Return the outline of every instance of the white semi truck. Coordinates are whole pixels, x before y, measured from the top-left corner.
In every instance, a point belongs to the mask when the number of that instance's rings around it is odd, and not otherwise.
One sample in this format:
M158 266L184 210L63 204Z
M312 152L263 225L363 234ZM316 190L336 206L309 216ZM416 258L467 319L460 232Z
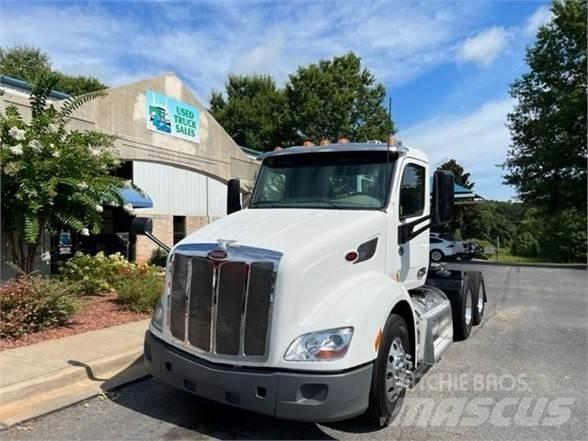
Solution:
M427 157L420 151L397 144L353 143L317 147L293 147L265 154L247 207L241 208L238 179L228 182L228 215L190 234L169 252L165 289L145 337L145 362L152 376L177 388L218 402L285 419L321 422L342 420L366 413L377 427L387 426L399 412L407 388L413 387L455 339L467 339L472 326L481 322L487 295L481 273L429 267L429 226L450 221L453 208L453 175L436 171L431 181ZM134 232L151 236L149 219L137 218Z

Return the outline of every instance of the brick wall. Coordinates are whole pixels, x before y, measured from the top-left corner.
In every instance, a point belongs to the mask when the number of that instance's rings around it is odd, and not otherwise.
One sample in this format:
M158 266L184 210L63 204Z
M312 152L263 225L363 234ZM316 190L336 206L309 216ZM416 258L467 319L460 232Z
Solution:
M153 219L153 235L169 246L173 246L173 216L169 215L159 215L153 214L148 216ZM137 236L136 249L136 262L148 262L153 252L158 246L148 238L144 236ZM209 218L205 216L186 216L186 227L187 235L209 223Z

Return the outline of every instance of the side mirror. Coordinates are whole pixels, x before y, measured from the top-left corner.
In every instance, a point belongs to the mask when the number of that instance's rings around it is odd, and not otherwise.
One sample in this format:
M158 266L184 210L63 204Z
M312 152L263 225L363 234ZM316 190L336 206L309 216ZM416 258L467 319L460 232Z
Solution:
M452 220L454 215L454 176L450 171L438 170L434 172L433 184L432 205L431 209L432 219L432 225L435 226L446 224Z
M168 246L152 234L153 227L153 223L151 218L143 217L135 217L132 222L130 229L132 234L139 235L143 235L147 237L168 253L170 252L170 247Z
M132 222L130 228L132 233L138 235L144 235L151 234L153 229L153 223L151 218L143 217L135 217Z
M229 215L233 213L241 210L241 203L240 180L238 179L229 179L227 186L227 214Z

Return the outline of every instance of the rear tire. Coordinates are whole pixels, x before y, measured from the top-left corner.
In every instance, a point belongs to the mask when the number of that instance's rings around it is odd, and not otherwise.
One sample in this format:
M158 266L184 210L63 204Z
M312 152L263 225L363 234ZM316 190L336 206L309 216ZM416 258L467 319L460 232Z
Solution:
M372 424L379 428L383 428L389 425L400 412L406 391L406 389L396 386L391 386L392 380L391 366L396 353L396 360L402 360L402 353L411 354L410 338L407 324L403 318L396 314L391 314L385 324L383 337L374 366L369 402L369 407L366 414Z
M465 340L469 337L473 323L474 315L474 301L476 300L471 283L466 279L465 290L464 294L460 296L456 303L452 306L455 340Z
M485 291L484 286L483 287L484 281L480 278L477 288L477 294L475 298L474 308L473 325L478 325L482 322L485 309L486 300L484 295Z
M441 250L435 249L430 252L430 258L432 262L439 262L445 257L443 252Z

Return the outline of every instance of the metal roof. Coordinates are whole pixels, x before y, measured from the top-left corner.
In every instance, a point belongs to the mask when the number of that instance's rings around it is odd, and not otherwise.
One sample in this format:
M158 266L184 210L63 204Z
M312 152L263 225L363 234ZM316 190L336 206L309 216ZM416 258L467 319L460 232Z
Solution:
M33 87L31 84L25 81L8 76L4 75L0 75L0 84L5 84L10 86L28 91L32 91ZM49 95L50 97L58 99L66 99L71 98L71 95L56 90L52 90Z

